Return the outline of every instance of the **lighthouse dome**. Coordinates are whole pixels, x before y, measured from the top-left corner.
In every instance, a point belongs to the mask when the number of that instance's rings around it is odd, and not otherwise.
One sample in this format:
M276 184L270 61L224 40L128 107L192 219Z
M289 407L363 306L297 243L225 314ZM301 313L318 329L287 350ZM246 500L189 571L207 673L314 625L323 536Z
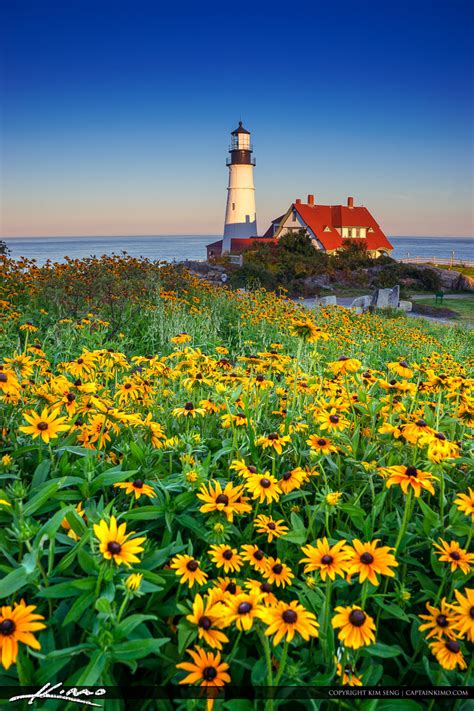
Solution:
M250 132L243 127L242 121L239 121L239 123L238 128L231 132L231 135L246 134L250 135Z

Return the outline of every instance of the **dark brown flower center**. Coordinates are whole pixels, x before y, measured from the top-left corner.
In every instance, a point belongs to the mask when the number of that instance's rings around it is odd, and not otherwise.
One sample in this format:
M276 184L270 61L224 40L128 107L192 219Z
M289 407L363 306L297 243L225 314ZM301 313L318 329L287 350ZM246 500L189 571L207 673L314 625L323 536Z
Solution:
M268 523L267 524L267 528L273 531L276 530L276 526L274 522L270 522Z
M333 562L333 558L331 555L327 554L326 554L321 558L321 562L325 565L329 565Z
M243 614L248 614L251 610L252 609L252 605L248 602L243 602L241 603L240 603L237 609L238 614L245 615Z
M210 618L206 616L202 616L199 620L198 625L205 630L209 630L212 625Z
M13 634L16 628L16 626L13 620L9 619L4 619L0 624L0 634L4 636L7 636Z
M233 555L233 553L231 549L226 549L222 554L224 559L229 561L230 560L232 559Z
M272 590L272 585L269 583L266 582L261 584L260 588L263 593L270 593Z
M110 541L107 546L107 550L113 555L116 555L120 553L122 548L120 544L119 543L115 541Z
M461 557L460 555L457 551L453 551L449 554L452 559L456 561L459 561Z
M4 373L0 373L0 382L4 382L3 383L7 382L7 375Z
M272 571L277 575L281 574L283 570L283 568L282 564L278 563L272 567Z
M459 653L460 649L460 646L458 642L454 640L448 640L445 644L446 648L451 652L455 654Z
M349 615L349 620L352 625L356 627L361 627L364 623L366 619L366 614L362 610L354 609Z
M372 554L368 552L364 552L360 557L360 560L362 564L368 565L372 564L374 560L374 558Z
M290 624L294 624L297 620L298 617L296 612L292 609L288 609L283 612L282 617L285 623Z
M144 484L144 482L140 479L138 479L133 482L133 487L136 488L140 489L143 488Z
M474 619L474 606L471 606L471 607L469 611L469 616L472 618L470 619Z
M203 679L207 681L211 681L215 679L216 678L218 673L215 667L209 666L203 669L202 673Z
M77 361L78 364L83 364L84 362L83 358L78 358Z
M422 428L427 426L427 422L422 419L420 419L415 422L415 423L417 427L421 427Z
M187 402L184 407L184 409L188 411L192 411L194 408L194 406L192 402Z
M334 414L330 416L329 419L331 423L336 424L339 422L339 416L338 416Z
M76 395L73 393L69 393L68 392L67 397L68 402L72 402L76 399Z
M441 441L445 441L446 440L446 436L442 433L440 432L436 432L434 436L439 440Z
M339 363L340 362L343 362L348 360L350 359L346 356L342 356L338 358Z
M45 421L41 421L37 424L37 428L41 431L44 431L48 429L48 423L44 422Z
M277 440L279 439L279 435L278 434L274 432L275 433L271 433L268 435L268 439L274 441L272 440Z
M226 588L226 592L228 592L231 594L235 594L237 591L237 587L236 583L231 581L232 582L229 582Z
M124 386L125 389L130 389L132 387L130 383L126 383Z
M265 554L264 553L262 550L258 549L253 555L254 558L258 561L264 560L263 559Z
M228 505L229 501L229 500L228 496L222 493L218 495L216 499L216 504L221 504Z
M260 485L264 488L269 488L271 485L271 481L267 478L265 477L260 480Z
M438 626L443 628L448 626L449 623L445 615L441 614L439 614L436 618L436 623Z
M322 447L326 445L327 444L327 440L323 438L319 438L321 439L318 439L317 444Z
M197 561L193 559L186 564L186 568L191 572L195 572L198 569L199 565Z
M405 368L408 368L409 367L408 364L405 360L403 360L399 362L399 365Z
M283 474L283 480L288 481L292 476L292 472L290 471L288 471Z
M405 472L406 476L411 477L416 477L418 473L416 468L414 466L410 466L408 467L407 467Z
M247 468L249 472L253 474L257 473L257 468L255 466L251 465L250 464Z

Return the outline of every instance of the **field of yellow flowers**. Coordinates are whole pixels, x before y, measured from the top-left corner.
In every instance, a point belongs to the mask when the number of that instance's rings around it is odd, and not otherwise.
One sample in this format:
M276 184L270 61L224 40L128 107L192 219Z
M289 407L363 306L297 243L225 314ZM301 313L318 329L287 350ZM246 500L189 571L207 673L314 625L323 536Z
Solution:
M466 331L332 308L315 313L266 291L236 292L202 283L177 266L161 265L124 256L36 266L34 262L2 260L0 284L0 685L44 684L128 686L285 686L468 685L473 683L474 616L473 553L469 553L474 517L471 445L473 414L472 343ZM246 710L254 707L248 700L232 700L224 708ZM206 699L180 702L182 708L206 708ZM284 708L286 702L274 699L254 708ZM363 701L339 702L342 708L368 708ZM307 701L306 708L332 708L331 702ZM404 709L424 708L423 702L403 701ZM387 702L370 701L370 709L388 709ZM109 709L127 708L119 700L106 702ZM159 707L172 709L171 701L162 700Z

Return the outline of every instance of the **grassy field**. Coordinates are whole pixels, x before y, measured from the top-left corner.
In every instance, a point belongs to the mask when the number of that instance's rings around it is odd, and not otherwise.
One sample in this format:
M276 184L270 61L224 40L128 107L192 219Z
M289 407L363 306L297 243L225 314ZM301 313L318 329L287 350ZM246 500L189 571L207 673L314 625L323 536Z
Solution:
M424 298L420 299L416 299L415 303L429 306L436 309L443 308L448 308L456 312L458 320L467 324L474 325L474 298L460 295L456 298L443 299L443 304L436 304L436 300L434 296Z
M472 342L468 330L335 308L313 311L264 291L237 292L201 282L181 269L124 256L37 267L32 263L3 260L0 281L0 602L0 684L126 686L158 685L167 690L160 709L211 709L213 698L171 700L183 685L206 689L275 686L473 685L472 645L474 641L471 538L473 534L474 496L469 446L472 433ZM367 700L248 701L215 700L216 711L301 708L388 711L394 702ZM467 711L467 703L456 698L435 707ZM403 709L424 709L424 701L403 700ZM106 710L127 709L121 700L106 700ZM141 700L140 710L156 709L157 700ZM49 700L48 710L77 708Z

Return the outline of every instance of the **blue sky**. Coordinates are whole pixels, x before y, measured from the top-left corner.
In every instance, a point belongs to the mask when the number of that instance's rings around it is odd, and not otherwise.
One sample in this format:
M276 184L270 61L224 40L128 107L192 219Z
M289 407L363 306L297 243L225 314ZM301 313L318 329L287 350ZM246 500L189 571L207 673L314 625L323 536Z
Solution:
M2 72L3 236L122 234L218 234L222 231L227 179L225 161L230 132L241 118L252 133L257 161L255 177L259 231L264 232L270 219L284 211L292 200L314 192L317 202L337 204L354 194L356 203L366 204L388 234L472 236L473 139L472 124L472 3L463 0L384 3L374 1L293 3L176 3L73 0L69 3L10 0L2 8Z

